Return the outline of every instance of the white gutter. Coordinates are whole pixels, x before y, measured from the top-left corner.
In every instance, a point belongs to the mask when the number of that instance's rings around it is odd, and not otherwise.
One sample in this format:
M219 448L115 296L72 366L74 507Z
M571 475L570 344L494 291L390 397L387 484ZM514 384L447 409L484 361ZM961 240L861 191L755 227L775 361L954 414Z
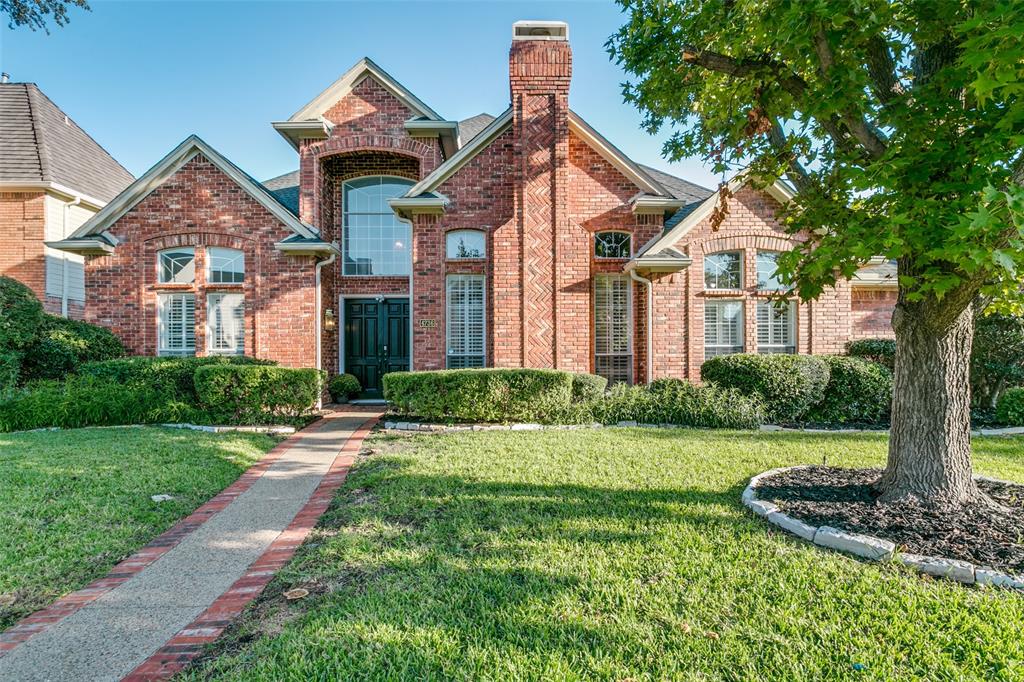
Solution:
M68 281L68 258L67 254L62 254L62 281L61 304L61 317L68 318L68 296L69 292ZM71 207L82 204L82 196L76 196L72 201L64 202L63 206L61 238L65 239L69 236L68 229L69 219Z
M653 358L653 331L652 327L653 313L653 287L651 281L638 275L635 270L630 269L629 274L631 279L642 284L646 287L647 294L646 317L646 346L645 383L651 384Z
M315 266L315 334L316 338L315 347L315 366L317 370L322 370L322 352L321 323L322 309L321 282L321 271L324 266L334 263L337 257L337 253L332 253L328 258L317 262ZM322 390L317 399L317 409L322 409Z

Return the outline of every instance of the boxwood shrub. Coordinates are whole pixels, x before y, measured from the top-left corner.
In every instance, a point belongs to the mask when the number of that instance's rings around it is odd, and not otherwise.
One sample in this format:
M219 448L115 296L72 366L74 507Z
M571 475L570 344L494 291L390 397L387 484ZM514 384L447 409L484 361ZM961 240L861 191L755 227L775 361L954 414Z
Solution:
M21 372L21 381L25 382L37 379L60 379L76 371L79 366L87 362L108 360L125 355L125 348L116 335L107 328L79 321L48 315L43 322L31 352L26 354Z
M106 361L86 363L79 368L79 374L130 387L149 387L175 400L196 404L199 398L194 381L196 369L211 365L275 365L272 361L259 360L245 356L171 357L134 356Z
M0 431L26 430L53 427L68 428L187 421L199 421L202 416L197 416L193 405L171 399L165 394L146 386L126 386L88 376L72 376L62 382L49 380L37 381L29 387L16 391L0 404Z
M227 423L270 423L283 419L295 421L313 410L321 394L325 377L322 371L314 369L296 369L254 364L209 364L195 369L194 383L200 407L212 420Z
M886 367L875 362L855 357L839 356L821 356L829 368L829 378L822 400L810 409L805 418L809 422L836 424L860 424L881 425L889 422L892 396L892 374Z
M996 415L997 421L1001 424L1009 426L1024 426L1024 388L1018 387L1008 389L1002 393L997 403L996 410Z
M460 369L447 370L387 373L383 378L384 396L399 413L426 419L493 422L550 422L571 404L573 391L573 374L564 371L541 369Z
M713 382L725 388L732 388L747 396L756 396L763 402L767 419L777 423L790 423L798 421L815 405L822 401L829 378L828 366L822 357L806 355L767 354L737 354L715 357L705 362L701 368L702 380Z
M894 367L896 348L896 343L894 339L880 338L855 340L847 344L847 354L851 356L866 359L883 365L892 371Z
M597 399L604 395L608 382L607 378L597 375L583 373L573 374L572 381L572 397L573 401L587 401Z
M714 384L697 385L678 379L660 379L647 386L628 386L621 384L614 386L604 398L593 403L592 407L594 420L608 425L624 421L652 424L670 424L693 427L751 429L758 428L765 420L765 414L758 398L745 396L735 389L723 388Z
M328 383L328 390L335 403L342 403L359 394L362 390L361 384L355 376L351 374L346 373L333 376Z

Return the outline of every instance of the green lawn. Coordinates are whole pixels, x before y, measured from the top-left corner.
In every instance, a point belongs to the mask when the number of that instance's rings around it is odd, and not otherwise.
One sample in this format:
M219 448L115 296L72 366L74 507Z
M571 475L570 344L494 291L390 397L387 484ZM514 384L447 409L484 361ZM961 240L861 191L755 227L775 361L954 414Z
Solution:
M0 628L105 574L110 568L227 486L276 442L267 436L251 434L218 435L184 430L156 428L95 428L64 431L0 434ZM172 494L175 500L158 503L150 499L151 494Z
M319 528L255 606L186 677L273 680L528 680L603 679L612 680L1023 679L1024 667L1024 597L924 579L894 565L868 564L821 550L771 529L740 506L739 496L750 475L781 465L823 461L857 467L882 463L886 438L879 435L821 435L607 429L593 432L499 432L375 439L368 445L382 450L355 468ZM986 439L975 442L979 472L1024 481L1024 439ZM299 585L311 591L305 599L286 603L280 592Z

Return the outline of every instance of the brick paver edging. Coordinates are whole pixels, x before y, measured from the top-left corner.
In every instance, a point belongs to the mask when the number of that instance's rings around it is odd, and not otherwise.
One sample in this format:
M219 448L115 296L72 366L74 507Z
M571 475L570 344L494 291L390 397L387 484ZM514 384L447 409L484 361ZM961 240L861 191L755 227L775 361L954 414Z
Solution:
M191 623L180 631L145 661L123 678L121 682L137 682L166 679L178 672L201 653L203 647L216 640L245 607L257 597L280 569L290 560L329 506L334 494L345 479L366 437L379 419L375 416L366 420L348 439L309 499L290 524L236 582Z
M862 558L874 561L897 561L927 575L949 579L964 584L986 587L1003 587L1024 593L1024 576L1016 576L984 566L977 566L970 562L942 557L925 556L899 552L895 543L885 539L850 532L828 526L814 527L783 513L775 503L757 498L757 490L762 479L793 469L799 469L803 466L773 469L752 477L742 496L742 503L753 512L779 528L821 547L846 552ZM1002 483L996 479L986 479ZM986 477L975 477L982 480Z
M232 484L136 552L113 567L105 576L94 581L88 585L59 599L51 605L27 616L0 634L0 657L36 634L45 630L131 578L180 543L182 539L216 514L224 509L235 499L251 487L257 479L301 437L324 426L328 420L320 419L304 429L293 434L272 448L256 463L244 472Z

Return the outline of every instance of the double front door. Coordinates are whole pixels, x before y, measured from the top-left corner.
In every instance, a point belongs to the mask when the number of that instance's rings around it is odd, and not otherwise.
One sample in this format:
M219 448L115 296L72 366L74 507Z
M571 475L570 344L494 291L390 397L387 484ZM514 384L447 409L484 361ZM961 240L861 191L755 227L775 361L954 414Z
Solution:
M344 333L343 337L345 372L352 374L359 380L363 388L362 398L382 398L382 376L388 372L409 370L410 311L409 302L406 298L367 299L345 299L344 304Z

